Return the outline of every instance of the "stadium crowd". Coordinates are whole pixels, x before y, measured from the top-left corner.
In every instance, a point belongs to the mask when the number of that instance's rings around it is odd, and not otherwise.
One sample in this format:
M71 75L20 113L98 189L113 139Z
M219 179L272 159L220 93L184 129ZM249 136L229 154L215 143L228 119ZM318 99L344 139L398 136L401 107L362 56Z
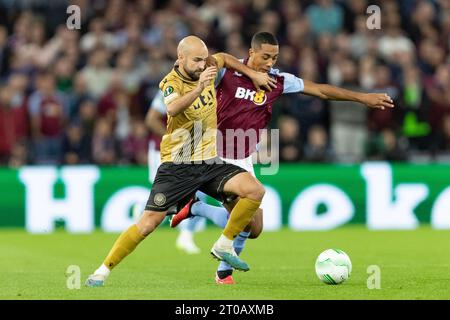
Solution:
M366 92L387 92L395 101L396 108L389 110L370 110L354 103L326 101L299 94L285 95L274 106L271 127L280 129L279 160L286 162L354 162L367 160L414 161L450 161L450 0L395 0L369 1L381 7L381 29L368 29L367 0L278 0L207 0L203 1L177 0L110 0L47 1L41 0L0 0L0 164L15 167L27 164L130 164L147 165L148 140L153 138L145 123L145 116L157 91L160 80L174 65L178 40L192 33L204 39L211 52L225 51L239 58L246 58L251 37L256 31L269 31L276 35L280 44L280 55L276 67L305 79ZM72 4L81 7L81 30L69 30L65 24L69 16L65 9Z

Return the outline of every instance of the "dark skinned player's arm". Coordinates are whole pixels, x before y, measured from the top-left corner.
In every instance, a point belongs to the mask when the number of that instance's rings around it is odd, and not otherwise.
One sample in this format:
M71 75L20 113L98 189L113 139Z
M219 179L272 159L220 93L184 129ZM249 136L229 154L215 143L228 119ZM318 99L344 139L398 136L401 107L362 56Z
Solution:
M302 93L309 95L318 97L322 99L329 100L352 101L360 103L372 108L376 108L384 110L386 108L393 108L394 106L392 99L385 93L363 93L349 90L341 88L326 84L319 84L308 80L304 80L304 89Z
M231 55L226 53L221 52L217 54L223 59L224 63L224 67L235 70L240 73L245 75L250 78L253 82L258 91L262 87L270 91L276 87L276 80L271 77L266 73L258 72L252 69L246 65L242 63L235 57Z

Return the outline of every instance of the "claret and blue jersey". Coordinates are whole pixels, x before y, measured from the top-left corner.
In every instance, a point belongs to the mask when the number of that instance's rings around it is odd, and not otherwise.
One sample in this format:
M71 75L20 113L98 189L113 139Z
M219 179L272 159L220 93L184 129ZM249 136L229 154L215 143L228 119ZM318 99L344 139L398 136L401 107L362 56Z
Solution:
M304 90L304 83L302 79L288 73L283 73L276 69L270 69L269 74L277 80L277 86L270 91L261 90L257 91L251 79L231 69L223 68L218 72L215 84L217 93L217 128L222 132L222 147L218 152L220 157L230 158L230 154L234 158L242 158L242 153L237 152L238 144L234 141L235 136L231 134L226 134L227 130L234 130L241 129L246 133L248 129L257 131L257 143L259 140L259 131L266 128L271 119L273 104L281 94L301 92ZM244 157L250 156L256 149L256 143L250 141L246 138ZM245 64L247 60L241 61ZM234 151L229 149L234 147Z

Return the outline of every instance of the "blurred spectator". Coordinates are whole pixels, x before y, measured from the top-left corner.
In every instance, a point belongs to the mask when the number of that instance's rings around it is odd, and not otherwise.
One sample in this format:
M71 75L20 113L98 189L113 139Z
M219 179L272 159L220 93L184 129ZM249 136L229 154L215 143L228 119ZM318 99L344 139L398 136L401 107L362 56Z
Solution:
M280 5L280 13L284 20L285 20L286 24L289 24L290 22L294 21L303 15L303 10L301 5L299 1L293 0L283 0Z
M360 15L355 18L355 23L354 32L349 36L350 45L349 43L350 50L350 54L355 58L363 58L369 52L371 43L376 43L376 39L371 31L367 27L366 23L368 18L364 15Z
M328 114L326 106L326 101L307 95L293 94L291 95L283 95L276 103L276 109L280 109L281 113L295 119L300 124L300 137L307 137L311 126L319 125L320 126L324 126L327 121ZM312 57L306 57L299 62L300 77L304 79L317 82L319 79L318 71L315 62Z
M90 139L84 134L82 127L79 123L73 122L67 127L62 146L62 150L63 158L62 163L70 165L85 164L92 162L91 161Z
M48 68L59 52L64 44L67 32L61 29L60 30L55 37L48 41L46 35L44 21L35 17L30 17L24 16L24 26L20 25L20 28L29 28L29 31L25 35L19 34L14 45L17 58L24 66L40 69Z
M148 52L148 59L147 67L145 67L145 72L137 94L133 98L133 105L137 105L140 109L142 115L146 114L149 104L159 90L159 83L164 76L166 74L172 69L173 65L173 61L169 61L161 48L154 48Z
M330 124L331 140L337 161L350 162L363 160L363 146L367 137L367 109L357 103L340 101L330 101ZM358 84L357 66L352 60L346 59L341 62L339 66L339 77L342 81L339 85L343 88L356 91L362 91Z
M290 22L286 27L286 44L290 46L294 49L297 55L301 49L303 45L311 42L310 28L310 24L309 20L304 18L298 17L297 19Z
M122 78L120 74L116 73L112 77L108 90L101 98L98 104L98 112L99 116L104 117L112 124L116 127L116 134L119 139L122 139L129 135L129 121L130 117L129 102L129 97L126 92L124 87Z
M386 31L384 35L380 38L379 43L379 52L381 56L388 61L393 62L397 60L399 55L403 53L407 53L410 54L414 49L414 45L412 41L404 35L404 33L401 29L401 19L399 14L395 11L385 11L388 13L385 19Z
M29 97L28 111L31 119L31 135L33 140L35 161L36 163L57 164L61 156L61 144L64 131L64 126L68 116L68 108L63 104L63 100L55 87L55 79L53 74L48 72L42 72L37 76L36 83L37 90Z
M131 132L129 136L123 140L122 145L122 159L127 163L131 163L141 165L147 165L148 143L148 135L145 124L142 120L135 120L132 124L132 128Z
M55 76L56 86L57 90L65 93L70 94L73 90L73 82L75 71L75 66L72 60L70 60L67 56L63 56L55 61L53 72Z
M242 36L239 32L233 32L227 36L225 46L225 50L226 52L239 58L243 58L248 56L248 52L245 46L243 41Z
M405 145L400 142L395 133L392 129L385 129L381 132L372 132L369 137L365 146L366 155L369 160L384 161L404 161L407 157Z
M428 1L421 0L416 2L416 6L411 16L410 24L408 28L410 37L416 44L420 43L421 39L425 38L429 38L437 42L439 35L438 37L437 24L438 22L435 8L433 4Z
M427 96L429 100L430 109L430 113L429 122L432 128L436 128L440 127L441 122L442 118L450 109L450 64L442 64L437 67L435 72L432 77L425 77L423 81L424 82L425 90Z
M113 70L109 66L108 61L110 53L103 47L99 47L91 51L89 55L88 63L86 67L81 71L85 80L86 78L88 92L95 98L98 98L104 94L109 86L112 76Z
M98 47L104 47L108 49L115 49L117 45L114 37L112 33L107 32L105 27L105 23L103 19L99 17L92 19L89 25L89 32L84 35L81 39L80 43L80 47L83 52L88 52Z
M349 0L344 2L344 25L346 30L351 33L360 32L362 31L361 27L361 23L357 21L364 17L364 27L366 19L365 20L366 11L369 5L367 0ZM368 30L367 28L364 29Z
M434 41L429 39L426 39L420 42L419 49L419 54L420 60L419 65L422 72L426 75L430 75L434 73L438 66L444 62L445 58L445 53L443 49Z
M367 90L371 90L375 86L376 82L375 74L376 62L375 58L371 55L367 55L360 58L359 63L359 82L362 87Z
M90 153L100 149L98 156L87 161L103 164L126 163L142 163L144 158L128 150L138 150L143 133L141 126L152 100L159 91L158 85L164 75L168 73L177 57L176 49L179 40L188 34L197 34L207 43L210 53L226 51L241 59L247 57L251 36L258 31L268 31L276 34L280 44L280 54L276 68L316 82L346 87L360 91L387 92L394 100L396 108L392 110L369 110L360 105L325 101L301 94L286 95L277 101L273 109L272 127L280 126L280 159L288 161L360 161L365 159L414 160L418 154L438 157L445 144L447 115L450 109L450 0L395 0L370 2L366 0L251 0L239 1L217 0L154 0L70 1L81 8L81 30L69 30L65 25L67 1L0 1L0 143L1 163L16 166L29 163L65 163L86 162L86 156L81 157L80 145L88 141ZM367 29L367 6L373 3L382 7L381 30ZM126 152L118 153L117 146L126 146Z
M315 125L310 128L308 132L307 142L304 149L304 160L310 162L328 162L333 160L333 158L328 139L328 135L323 127L318 125Z
M7 86L0 86L0 163L5 164L9 162L14 150L18 144L22 144L28 136L28 116L24 91L27 84L27 78L23 75L12 75Z
M70 106L70 118L76 117L79 111L80 104L86 100L91 100L96 101L93 97L88 91L87 83L84 75L80 72L78 72L73 79L73 83L72 90L66 93L67 98Z
M435 141L435 144L434 149L436 153L448 156L450 156L450 113L448 113L443 116L441 123L441 129Z
M27 141L22 140L22 141L15 143L12 149L10 157L7 163L9 167L15 168L19 168L28 164L29 162L29 145L25 142Z
M428 138L431 132L431 128L428 122L429 114L427 99L418 68L412 68L404 71L403 102L403 110L402 132L404 136L408 138L410 148L414 150L425 150L429 145L429 140Z
M97 120L92 139L92 154L93 162L97 164L104 165L112 165L116 163L118 159L117 150L117 143L113 134L112 126L108 120L104 118L101 118Z
M147 71L140 63L137 59L135 52L132 50L124 50L117 56L117 63L116 67L117 73L121 75L122 84L125 90L130 94L136 93L143 78L144 78Z
M283 116L278 119L278 124L280 132L279 151L280 161L285 162L298 162L302 157L302 143L300 137L300 132L299 123L293 118L287 116Z
M280 30L281 20L279 14L275 11L269 10L264 12L260 18L258 29L259 30L264 30L271 33L275 35L278 35Z
M97 112L97 108L94 100L90 99L86 99L81 102L79 108L78 113L74 118L73 116L73 121L78 123L83 133L89 141L91 141L95 125L96 118Z
M0 80L2 79L1 75L5 74L8 67L10 51L7 41L8 41L8 34L6 28L0 24Z
M327 32L334 35L338 33L341 29L343 25L343 12L342 8L333 2L333 0L316 0L314 4L313 4L306 10L306 14L311 25L312 32L316 34Z

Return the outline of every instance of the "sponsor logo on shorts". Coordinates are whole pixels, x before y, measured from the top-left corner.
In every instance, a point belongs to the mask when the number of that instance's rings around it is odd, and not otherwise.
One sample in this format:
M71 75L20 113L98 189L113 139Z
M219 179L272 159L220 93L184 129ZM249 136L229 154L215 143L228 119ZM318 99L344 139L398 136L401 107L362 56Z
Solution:
M158 206L163 206L166 202L166 196L162 193L157 193L154 197L154 203Z

